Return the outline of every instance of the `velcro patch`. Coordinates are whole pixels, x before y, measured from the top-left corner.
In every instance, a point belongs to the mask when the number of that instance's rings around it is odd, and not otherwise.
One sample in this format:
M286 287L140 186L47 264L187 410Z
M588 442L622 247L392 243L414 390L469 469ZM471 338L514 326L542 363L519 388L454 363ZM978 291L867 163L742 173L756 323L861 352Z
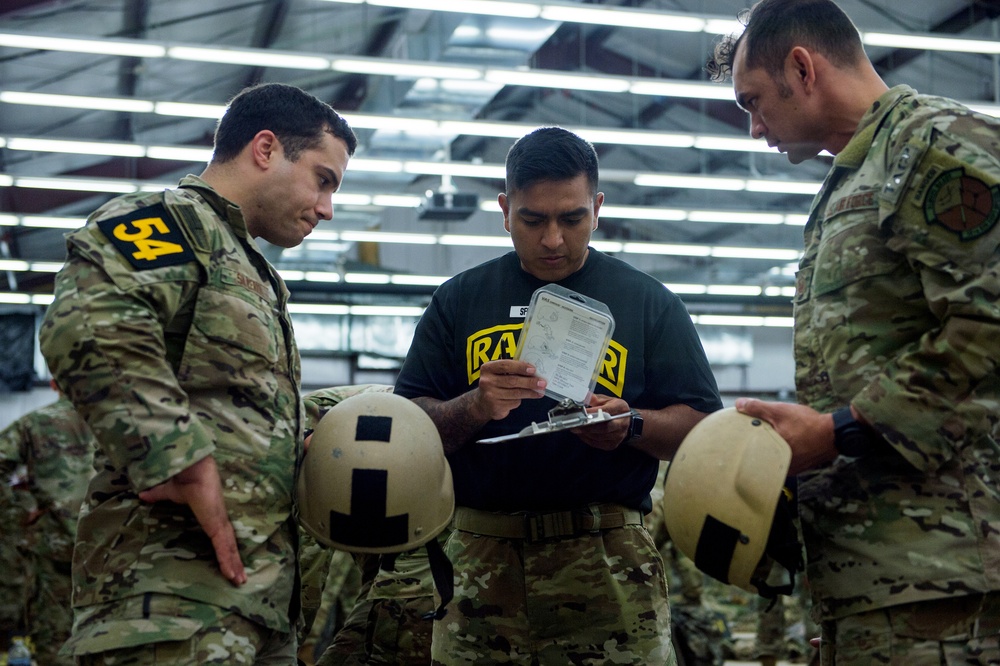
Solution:
M937 224L958 235L962 241L971 241L989 232L1000 218L1000 188L996 185L990 186L980 179L967 173L961 167L942 172L928 185L923 204L924 217L928 224Z
M131 264L136 270L146 270L190 262L194 260L194 255L188 242L179 227L176 221L162 204L159 203L136 210L125 215L97 221L97 225L118 250Z

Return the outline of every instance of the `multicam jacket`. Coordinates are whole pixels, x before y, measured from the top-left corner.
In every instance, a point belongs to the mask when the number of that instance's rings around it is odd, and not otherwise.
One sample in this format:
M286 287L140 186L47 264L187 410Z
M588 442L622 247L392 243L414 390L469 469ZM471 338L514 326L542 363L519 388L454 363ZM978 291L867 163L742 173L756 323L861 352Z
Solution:
M840 154L815 201L805 232L805 253L798 272L795 320L798 400L826 413L851 404L879 433L869 453L857 458L840 457L829 466L800 476L800 513L808 557L808 576L824 620L896 604L1000 589L1000 371L1000 225L1000 121L977 114L949 100L919 95L902 85L882 95L863 118L854 137Z
M67 234L68 261L57 277L55 300L47 310L40 334L42 350L57 381L89 424L99 443L94 477L81 515L73 568L77 628L68 645L78 654L189 636L201 627L197 622L161 620L155 631L137 632L128 611L146 592L170 595L240 615L272 629L288 633L297 610L296 527L292 516L296 472L302 453L304 414L299 388L300 362L287 309L288 291L248 234L241 211L196 177L187 176L176 189L160 193L127 195L113 200L93 214L84 228ZM211 543L188 507L167 502L149 504L138 500L137 492L159 484L209 454L215 458L248 581L236 588L220 575Z

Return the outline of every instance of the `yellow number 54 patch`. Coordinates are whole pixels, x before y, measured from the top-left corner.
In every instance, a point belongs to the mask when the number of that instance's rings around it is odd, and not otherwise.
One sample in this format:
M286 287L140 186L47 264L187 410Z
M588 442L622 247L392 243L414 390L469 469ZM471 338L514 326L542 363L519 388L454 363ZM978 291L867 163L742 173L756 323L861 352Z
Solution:
M194 260L193 253L186 239L167 209L161 204L155 204L129 213L125 215L98 221L97 225L124 257L138 270L143 270L184 263Z

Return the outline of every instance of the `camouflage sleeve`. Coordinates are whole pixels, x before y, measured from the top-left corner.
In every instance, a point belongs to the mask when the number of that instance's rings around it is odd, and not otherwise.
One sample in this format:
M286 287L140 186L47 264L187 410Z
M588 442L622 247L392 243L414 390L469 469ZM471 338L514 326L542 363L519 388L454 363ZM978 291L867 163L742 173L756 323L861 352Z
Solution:
M16 494L15 486L26 486L28 473L24 442L25 438L24 425L24 416L0 432L0 518L4 534L14 535L17 531L15 526L20 525L25 514L24 508Z
M938 324L885 362L883 371L851 402L916 468L932 472L954 456L957 447L989 436L998 406L998 361L1000 357L1000 254L1000 128L965 117L962 125L937 134L931 145L911 142L910 160L899 157L893 170L908 186L888 209L883 204L882 223L890 249L904 256L921 283L926 307Z
M74 403L114 466L125 469L134 490L142 490L162 482L214 451L213 438L191 410L186 393L180 385L169 361L177 349L167 351L167 327L184 304L192 299L199 285L199 265L192 262L135 272L124 258L91 226L69 236L68 261L57 277L54 302L48 307L39 333L41 349L57 382Z

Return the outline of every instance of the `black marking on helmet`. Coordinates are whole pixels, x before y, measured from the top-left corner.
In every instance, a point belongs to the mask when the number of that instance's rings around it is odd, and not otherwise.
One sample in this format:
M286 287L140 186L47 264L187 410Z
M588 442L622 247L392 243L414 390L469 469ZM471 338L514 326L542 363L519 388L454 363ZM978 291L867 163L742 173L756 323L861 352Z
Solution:
M379 416L359 415L357 421L355 437L355 441L374 441L391 442L392 417L386 416Z
M348 547L388 547L408 543L408 513L392 516L386 515L387 495L387 470L379 469L355 469L352 474L350 515L330 510L330 540Z
M736 547L741 535L740 531L722 522L710 515L707 515L700 534L696 548L695 557L695 565L702 571L722 582L729 583L729 570L735 551Z

